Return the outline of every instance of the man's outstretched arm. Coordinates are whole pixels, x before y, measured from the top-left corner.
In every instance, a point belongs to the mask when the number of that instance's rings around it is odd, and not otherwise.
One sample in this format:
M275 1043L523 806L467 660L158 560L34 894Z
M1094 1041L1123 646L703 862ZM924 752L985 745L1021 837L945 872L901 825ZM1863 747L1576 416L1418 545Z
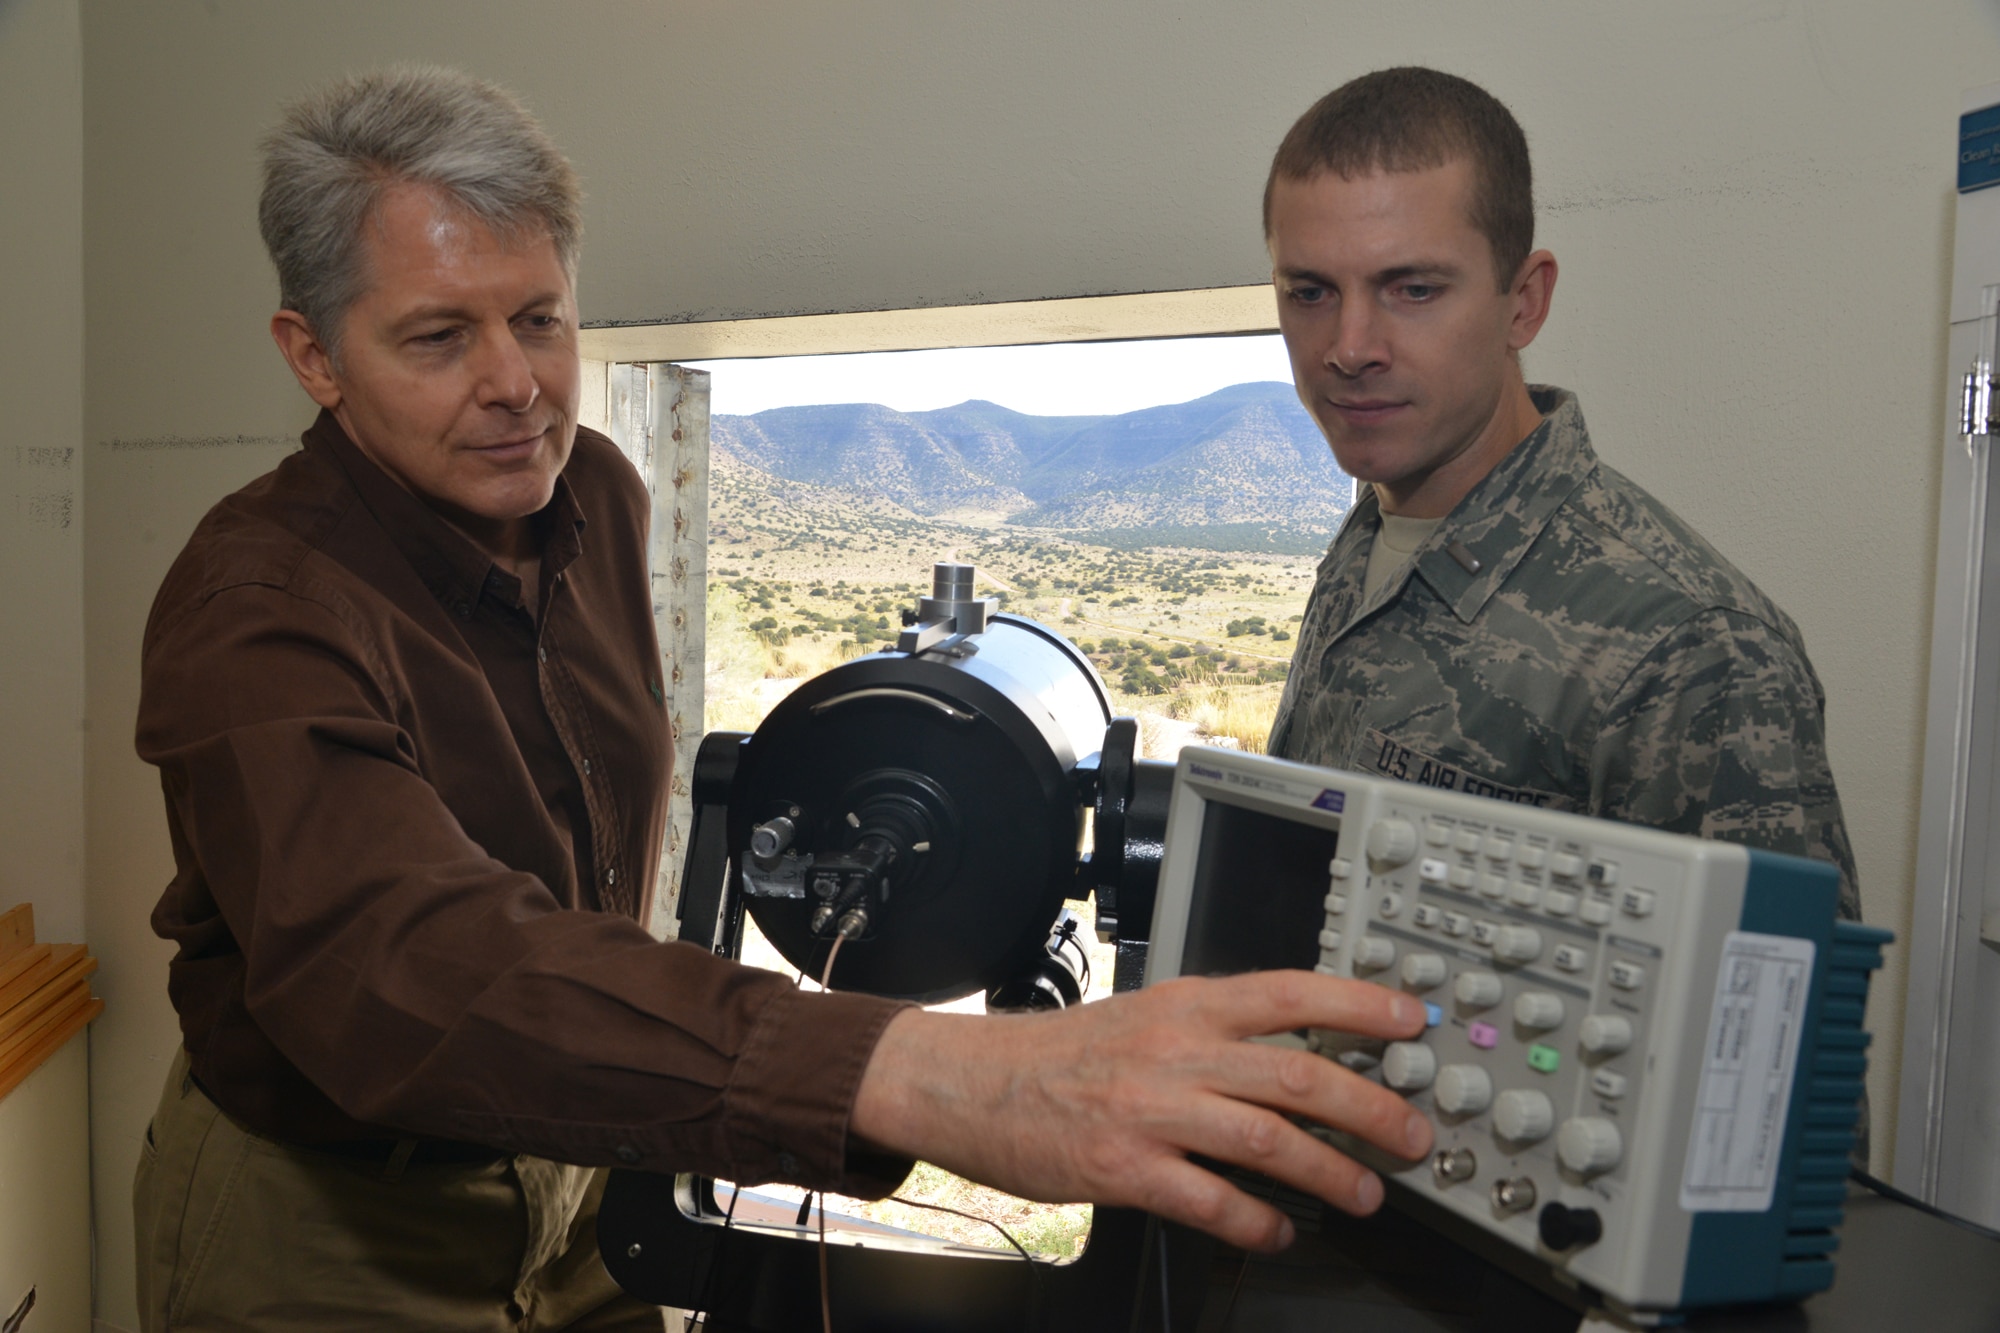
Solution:
M1256 1170L1357 1215L1372 1212L1383 1198L1379 1177L1286 1119L1290 1114L1346 1130L1398 1156L1415 1159L1432 1146L1431 1125L1400 1097L1317 1054L1245 1039L1314 1026L1388 1038L1408 1038L1423 1029L1425 1011L1416 999L1372 984L1285 970L1223 979L1183 979L1054 1014L989 1017L904 1011L887 1026L862 1079L850 1125L850 1139L922 1159L1024 1197L1140 1207L1254 1251L1284 1248L1294 1237L1289 1218L1187 1159L1192 1154Z

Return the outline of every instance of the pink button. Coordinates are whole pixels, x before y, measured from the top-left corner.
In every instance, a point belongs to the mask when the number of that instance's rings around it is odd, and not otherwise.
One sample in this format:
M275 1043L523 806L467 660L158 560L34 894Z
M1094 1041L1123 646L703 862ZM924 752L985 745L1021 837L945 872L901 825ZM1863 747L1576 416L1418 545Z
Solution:
M1499 1036L1498 1029L1488 1023L1481 1021L1475 1021L1468 1025L1468 1038L1474 1046L1484 1049L1492 1049L1496 1047Z

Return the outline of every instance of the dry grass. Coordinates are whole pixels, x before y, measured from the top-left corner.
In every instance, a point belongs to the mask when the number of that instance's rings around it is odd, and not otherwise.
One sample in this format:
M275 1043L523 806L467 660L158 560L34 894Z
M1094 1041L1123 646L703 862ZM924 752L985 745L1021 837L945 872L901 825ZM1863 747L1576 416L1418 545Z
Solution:
M1206 688L1191 688L1174 696L1168 707L1168 715L1190 724L1206 743L1221 744L1255 753L1263 753L1282 692L1282 685L1270 684L1258 686L1219 685Z

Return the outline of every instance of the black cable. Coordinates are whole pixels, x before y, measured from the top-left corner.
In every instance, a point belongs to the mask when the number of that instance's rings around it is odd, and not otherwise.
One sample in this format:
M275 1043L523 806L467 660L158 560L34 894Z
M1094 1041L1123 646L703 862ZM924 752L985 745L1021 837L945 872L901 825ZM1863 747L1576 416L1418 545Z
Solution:
M1859 1168L1850 1168L1850 1179L1881 1196L1989 1239L2000 1240L2000 1232L1974 1221L1945 1211L1899 1189Z
M828 1268L824 1196L823 1191L819 1196L818 1254L822 1324L823 1333L832 1333ZM829 958L829 972L832 965Z
M888 1200L908 1206L951 1214L964 1219L982 1223L995 1229L1023 1259L1038 1270L1042 1265L1000 1224L988 1218L939 1204L916 1200L897 1195L889 1195Z
M741 1187L733 1182L731 1199L723 1221L722 1234L717 1239L707 1276L704 1282L700 1302L695 1309L684 1316L683 1333L690 1333L695 1327L697 1319L702 1319L711 1308L711 1298L717 1274L721 1266L722 1248L733 1222L733 1216L742 1193Z
M1172 1333L1172 1323L1170 1309L1168 1259L1168 1239L1166 1226L1163 1221L1157 1228L1156 1233L1158 1239L1162 1333Z

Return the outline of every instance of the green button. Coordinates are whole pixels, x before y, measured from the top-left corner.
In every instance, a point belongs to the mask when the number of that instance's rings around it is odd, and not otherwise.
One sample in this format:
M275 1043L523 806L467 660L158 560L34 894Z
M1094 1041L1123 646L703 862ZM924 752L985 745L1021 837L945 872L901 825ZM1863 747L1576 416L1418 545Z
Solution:
M1528 1053L1528 1061L1531 1067L1543 1073L1553 1073L1558 1069L1560 1062L1560 1054L1557 1049L1547 1045L1538 1043L1530 1046Z

